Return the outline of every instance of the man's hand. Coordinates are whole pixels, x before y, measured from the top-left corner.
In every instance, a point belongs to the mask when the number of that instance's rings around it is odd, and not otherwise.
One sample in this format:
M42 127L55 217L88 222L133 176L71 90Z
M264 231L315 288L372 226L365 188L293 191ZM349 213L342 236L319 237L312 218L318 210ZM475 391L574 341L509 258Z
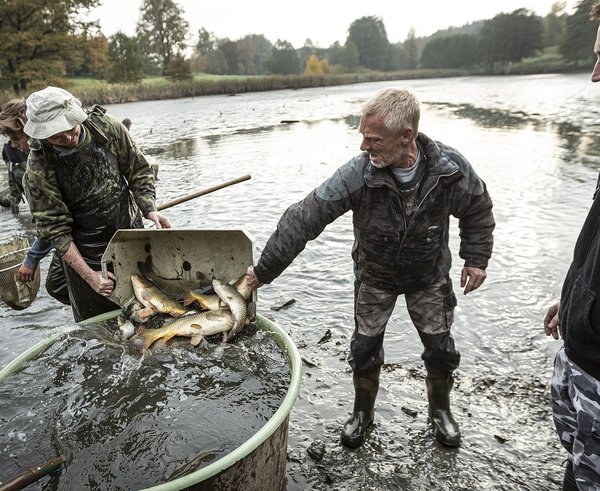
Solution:
M253 267L254 266L249 266L247 270L246 277L246 282L249 287L253 290L254 290L262 286L262 284L258 279L254 272Z
M146 218L154 223L157 229L166 228L171 228L171 225L168 219L163 215L157 211L153 211L148 214Z
M464 292L465 295L476 289L480 287L485 280L487 276L486 271L480 268L464 266L461 273L461 287L465 287Z
M17 279L22 282L29 282L33 280L34 276L35 270L30 268L24 264L23 265L22 263L17 272Z
M547 336L551 336L557 340L562 333L560 331L560 323L559 312L560 302L555 302L548 310L546 315L544 319L544 329Z
M116 282L116 276L112 272L108 271L107 272L108 279L103 279L101 271L93 271L86 280L94 290L99 294L103 296L107 297L111 295L114 289Z
M112 294L117 278L112 272L107 271L107 279L102 278L102 272L91 269L82 256L74 242L70 242L69 247L63 257L63 260L79 274L91 287L95 291L99 294L106 297L110 296Z

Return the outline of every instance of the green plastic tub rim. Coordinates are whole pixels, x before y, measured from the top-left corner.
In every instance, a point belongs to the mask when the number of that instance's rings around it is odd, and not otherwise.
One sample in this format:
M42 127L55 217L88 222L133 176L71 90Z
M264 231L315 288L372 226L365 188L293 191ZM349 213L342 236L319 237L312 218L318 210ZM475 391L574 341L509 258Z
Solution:
M163 491L180 490L199 483L222 472L244 458L256 449L274 433L288 417L298 397L301 380L301 362L300 355L293 341L278 325L257 313L256 322L261 329L273 333L279 346L286 352L290 365L290 384L285 397L278 409L262 428L257 431L253 436L228 454L209 465L191 473L168 482L147 488L140 491ZM34 358L64 336L85 324L98 323L113 319L123 311L115 310L83 321L77 326L55 333L23 352L0 371L0 383L6 379L9 375L19 370L24 363Z

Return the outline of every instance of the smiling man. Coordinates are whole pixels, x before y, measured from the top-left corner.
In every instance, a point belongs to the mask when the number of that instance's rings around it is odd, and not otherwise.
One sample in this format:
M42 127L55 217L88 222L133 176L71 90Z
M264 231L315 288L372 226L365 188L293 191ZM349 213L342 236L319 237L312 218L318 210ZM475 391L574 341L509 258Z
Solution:
M380 368L384 361L383 341L387 325L399 295L405 295L408 312L424 347L422 355L427 372L426 379L430 419L436 440L447 446L458 446L462 437L450 409L450 392L453 385L453 372L459 365L460 357L450 331L453 322L456 300L450 276L449 216L456 216L460 230L460 255L464 261L460 282L466 294L480 287L486 277L486 268L492 252L494 223L491 200L485 185L468 162L458 151L419 132L420 106L414 94L404 89L383 89L363 105L359 130L362 135L361 153L341 167L303 200L287 209L267 243L257 264L247 270L247 282L253 289L274 280L288 267L309 241L318 237L327 225L348 211L353 211L354 245L352 251L354 270L355 325L348 359L353 372L355 395L352 415L341 430L341 443L352 448L362 445L374 417L374 405L379 385Z
M110 271L105 279L100 270L100 259L117 228L142 228L142 215L153 222L157 228L170 227L169 221L156 210L154 176L151 168L123 125L99 106L95 106L88 112L83 109L80 101L67 91L55 86L30 94L26 101L27 108L24 132L32 138L29 143L30 151L24 182L27 200L36 224L38 236L51 243L60 254L64 262L70 300L76 322L115 309L117 305L106 299L112 292L117 279Z

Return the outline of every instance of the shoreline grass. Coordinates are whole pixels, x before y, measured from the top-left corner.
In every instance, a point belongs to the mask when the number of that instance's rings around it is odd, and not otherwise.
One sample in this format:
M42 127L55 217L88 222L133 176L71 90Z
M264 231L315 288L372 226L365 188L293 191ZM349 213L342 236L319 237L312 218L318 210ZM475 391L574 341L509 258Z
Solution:
M322 87L380 81L424 79L469 76L504 75L575 72L584 68L579 66L568 66L555 60L544 60L534 59L512 64L491 70L475 69L417 69L392 72L382 72L362 71L354 73L315 75L281 75L261 76L217 75L199 74L190 81L173 82L163 77L147 77L139 83L124 83L110 84L104 80L85 78L76 78L66 79L64 87L81 100L86 107L96 104L111 104L215 95L231 95L240 93ZM13 92L5 90L0 92L0 104L16 97Z

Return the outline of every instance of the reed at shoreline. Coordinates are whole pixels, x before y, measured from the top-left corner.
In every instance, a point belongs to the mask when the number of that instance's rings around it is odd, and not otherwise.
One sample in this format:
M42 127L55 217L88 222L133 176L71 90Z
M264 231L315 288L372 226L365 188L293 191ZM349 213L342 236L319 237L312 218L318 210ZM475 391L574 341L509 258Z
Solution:
M161 100L214 95L219 95L278 90L289 90L382 81L494 75L511 75L576 71L578 67L567 67L562 64L549 63L545 59L546 63L519 63L491 72L480 69L418 69L389 72L379 72L365 71L350 73L316 75L222 76L199 75L190 81L171 81L161 77L144 79L139 83L119 84L110 84L103 80L85 79L67 79L64 86L80 99L86 107L96 104L113 104L154 100ZM26 94L15 95L12 91L6 90L0 91L0 103L2 104L15 97L26 97L33 89Z

